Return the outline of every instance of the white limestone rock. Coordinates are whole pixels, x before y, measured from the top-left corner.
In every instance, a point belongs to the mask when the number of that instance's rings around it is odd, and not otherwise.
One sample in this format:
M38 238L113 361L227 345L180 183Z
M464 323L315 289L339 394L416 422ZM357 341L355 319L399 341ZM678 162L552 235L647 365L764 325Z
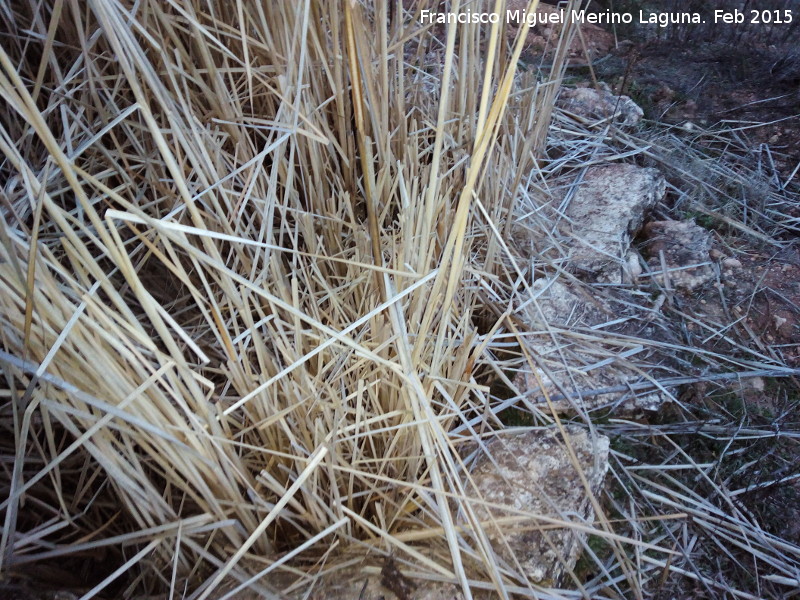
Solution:
M712 243L711 232L697 225L691 220L685 221L655 221L648 223L644 229L644 233L647 238L648 265L655 274L652 278L663 287L691 292L716 279L710 254ZM666 273L662 267L666 265Z
M539 279L531 286L535 301L526 304L518 314L526 324L525 339L546 369L537 368L537 374L521 370L514 379L514 384L522 394L528 393L528 401L549 413L549 406L539 383L540 379L551 401L551 405L558 412L572 412L616 404L618 409L627 412L638 409L653 411L670 399L670 395L659 391L643 391L636 393L629 391L628 384L641 381L641 375L623 364L624 359L608 361L608 356L620 355L627 349L623 346L603 344L601 333L594 334L598 341L591 341L585 336L576 348L571 336L558 331L573 331L577 328L589 329L613 320L618 316L600 299L577 287L571 287L556 279ZM618 391L577 395L581 392L617 387ZM571 396L565 398L562 389Z
M579 426L566 426L566 438L577 458L577 466L572 462L563 436L557 428L527 430L520 433L500 434L487 445L488 454L479 460L471 475L480 494L487 503L509 507L512 511L476 506L477 518L487 523L484 528L498 559L517 572L517 562L531 582L555 586L565 573L573 569L581 553L586 531L568 527L552 527L553 521L541 521L537 516L578 523L590 527L595 515L589 494L598 497L608 468L609 439L601 435L591 436ZM490 517L497 518L530 514L531 520L509 526L493 527ZM578 468L589 483L589 491L584 487Z
M666 184L660 172L653 168L643 168L627 164L611 164L588 168L566 209L566 215L569 221L568 230L571 239L569 261L579 274L586 274L613 282L621 281L631 240L642 226L646 216L664 196Z
M606 84L601 83L598 89L588 87L566 88L561 90L557 103L563 109L577 115L590 120L598 120L613 119L618 124L631 128L640 122L644 114L641 108L629 97L624 95L618 96L612 93Z

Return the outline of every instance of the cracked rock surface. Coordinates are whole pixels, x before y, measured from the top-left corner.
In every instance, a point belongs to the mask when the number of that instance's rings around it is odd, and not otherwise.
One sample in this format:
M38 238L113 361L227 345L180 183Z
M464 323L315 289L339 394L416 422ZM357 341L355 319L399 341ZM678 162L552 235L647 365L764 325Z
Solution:
M587 169L567 207L565 213L569 221L570 244L570 263L580 273L595 276L611 282L620 282L632 238L641 228L646 216L664 196L666 184L663 175L656 169L615 163Z
M548 585L557 583L563 574L573 569L580 554L585 533L574 528L557 527L559 521L579 522L590 526L595 515L589 496L599 494L608 466L609 439L601 435L591 436L579 426L566 426L566 439L557 428L531 429L518 433L499 435L488 444L488 452L479 461L472 473L473 481L486 503L505 506L510 509L475 507L478 518L483 521L513 516L530 516L514 526L504 525L501 534L489 523L483 527L499 560L515 571L521 568L531 581ZM574 463L567 449L567 442L578 460ZM582 482L581 471L589 485L588 491Z
M658 391L635 393L627 389L627 383L641 380L641 375L626 364L625 347L603 345L601 326L615 319L615 313L604 303L579 287L571 287L556 279L539 279L531 286L535 300L526 305L519 315L527 322L526 339L541 363L538 373L557 413L579 409L590 409L609 404L621 404L625 410L637 409L656 410L670 397ZM532 372L520 371L513 381L521 393L530 392L529 401L547 411L548 407L536 376ZM574 340L563 332L585 329L579 348ZM579 393L615 388L614 392L582 394ZM563 392L569 395L566 399Z
M634 126L640 122L644 114L642 109L629 97L624 95L618 96L612 93L606 84L600 84L600 89L581 87L561 90L557 105L570 112L590 120L598 120L613 119L615 123L629 127Z
M711 232L697 225L691 220L686 221L654 221L647 224L644 229L644 233L647 238L647 250L650 257L647 262L654 274L653 279L661 286L673 289L692 291L714 280L716 276L711 263L710 251L712 246ZM662 255L664 262L662 266Z

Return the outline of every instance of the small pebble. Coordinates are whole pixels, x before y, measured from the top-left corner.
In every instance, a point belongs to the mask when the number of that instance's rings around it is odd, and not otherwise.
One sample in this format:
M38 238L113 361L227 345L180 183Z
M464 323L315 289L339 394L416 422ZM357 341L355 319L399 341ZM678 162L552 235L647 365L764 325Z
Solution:
M639 262L638 256L634 253L630 252L627 257L627 272L631 280L631 281L635 282L642 273L642 268Z
M727 258L722 261L723 266L733 269L737 269L742 268L742 263L738 259L734 258Z

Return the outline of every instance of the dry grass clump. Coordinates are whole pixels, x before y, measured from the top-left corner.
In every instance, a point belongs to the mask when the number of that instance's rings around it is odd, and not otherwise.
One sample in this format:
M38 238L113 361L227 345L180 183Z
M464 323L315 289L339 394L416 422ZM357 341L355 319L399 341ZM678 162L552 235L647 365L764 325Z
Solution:
M270 577L299 589L325 568L337 568L336 550L362 548L414 557L436 575L467 586L465 567L499 589L517 574L500 572L480 527L455 529L455 516L475 524L457 450L500 424L476 373L487 368L486 339L476 329L481 287L496 276L489 265L502 250L497 234L511 208L513 169L530 164L541 148L560 73L511 97L519 46L501 60L502 30L458 25L447 30L440 101L415 89L426 75L404 60L407 50L440 43L397 3L191 2L57 2L49 6L18 3L2 7L0 142L4 190L0 277L2 312L4 519L0 556L3 570L16 576L33 564L46 567L53 584L68 586L67 572L86 564L91 573L72 582L93 594L169 593L204 598L230 577L271 598ZM400 531L433 548L425 557L393 535ZM448 432L479 415L461 436Z

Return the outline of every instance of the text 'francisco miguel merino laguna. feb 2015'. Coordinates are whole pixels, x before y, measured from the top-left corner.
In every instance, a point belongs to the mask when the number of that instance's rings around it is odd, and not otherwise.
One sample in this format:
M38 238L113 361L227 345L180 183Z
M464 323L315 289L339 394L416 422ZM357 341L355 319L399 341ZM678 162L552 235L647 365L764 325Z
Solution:
M581 24L631 24L638 16L638 23L657 25L661 27L683 24L702 24L708 20L714 23L742 23L746 21L753 23L792 23L793 15L791 9L779 10L752 10L744 12L736 9L730 11L718 9L713 10L706 16L697 12L652 12L640 11L636 14L628 12L616 12L609 10L598 12L589 12L585 10L564 10L548 12L529 12L521 9L507 10L503 13L467 11L463 12L439 12L423 9L420 14L420 21L424 24L432 23L441 24L457 23L461 24L476 23L499 23L502 17L509 24L532 26L552 24L561 24L572 21Z

